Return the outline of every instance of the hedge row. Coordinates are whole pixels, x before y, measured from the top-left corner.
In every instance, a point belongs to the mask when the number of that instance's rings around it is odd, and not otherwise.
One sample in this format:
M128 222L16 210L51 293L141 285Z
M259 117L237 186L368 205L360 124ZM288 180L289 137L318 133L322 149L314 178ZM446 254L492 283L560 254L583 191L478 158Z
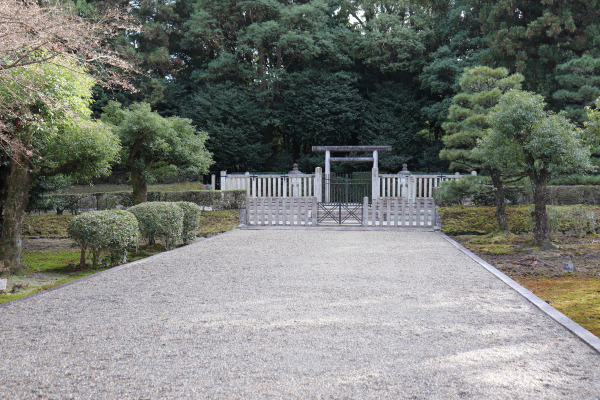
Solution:
M145 202L125 210L105 210L85 212L74 217L69 224L68 230L69 236L77 242L81 249L80 265L85 266L86 253L89 249L92 260L92 266L96 268L99 263L102 252L110 252L109 264L113 265L126 262L127 248L138 243L138 239L140 235L153 245L156 238L161 238L167 250L171 249L182 239L185 245L193 240L199 225L201 209L198 205L188 202Z
M148 202L164 201L167 202L190 202L198 205L202 207L209 207L216 211L232 209L240 209L245 208L246 196L246 191L242 190L222 191L208 191L201 190L197 191L165 192L148 192ZM75 214L85 210L101 210L123 208L128 208L133 206L133 196L131 192L113 192L109 193L69 194L55 194L51 196L58 211L67 210Z

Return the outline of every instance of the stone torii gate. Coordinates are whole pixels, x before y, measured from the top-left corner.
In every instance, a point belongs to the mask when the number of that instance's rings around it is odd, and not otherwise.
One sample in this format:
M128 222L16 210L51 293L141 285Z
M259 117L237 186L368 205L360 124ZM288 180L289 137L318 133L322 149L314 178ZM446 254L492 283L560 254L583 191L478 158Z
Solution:
M373 174L378 174L378 151L391 152L392 146L383 145L381 146L312 146L312 152L325 152L325 198L325 202L329 201L330 188L329 185L331 174L330 162L373 162ZM372 157L331 157L331 152L372 152ZM374 181L373 190L375 190L376 186ZM374 175L373 180L375 181L376 177ZM371 197L376 198L377 194Z

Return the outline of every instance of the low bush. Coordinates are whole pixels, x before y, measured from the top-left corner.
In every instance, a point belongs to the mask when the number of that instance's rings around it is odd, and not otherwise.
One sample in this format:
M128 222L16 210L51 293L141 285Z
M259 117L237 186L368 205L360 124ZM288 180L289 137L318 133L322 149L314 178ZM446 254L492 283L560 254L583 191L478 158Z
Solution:
M549 227L552 235L559 234L566 234L573 233L583 238L587 233L596 233L596 214L599 210L579 205L575 206L548 206L547 210L549 222Z
M433 195L438 205L442 206L465 205L474 205L489 206L495 204L494 186L493 188L490 176L466 176L458 180L453 180L442 182L439 187L435 188ZM515 185L505 186L505 202L508 204L519 204L523 192L526 190L523 184Z
M78 243L81 249L80 265L85 266L86 251L89 250L92 256L92 267L97 268L100 260L100 256L103 251L110 251L109 265L126 262L127 252L127 247L136 244L138 239L139 233L138 222L135 216L130 212L119 210L104 210L87 212L74 217L69 224L68 232L70 237Z
M184 211L176 203L164 202L145 202L129 208L129 211L134 214L138 220L142 237L148 240L148 245L154 245L156 238L162 238L166 249L172 249L181 238L183 230Z
M181 208L184 213L183 220L183 225L182 236L184 244L187 244L193 241L196 237L195 231L198 230L202 208L194 203L188 202L178 202L174 204L176 204Z

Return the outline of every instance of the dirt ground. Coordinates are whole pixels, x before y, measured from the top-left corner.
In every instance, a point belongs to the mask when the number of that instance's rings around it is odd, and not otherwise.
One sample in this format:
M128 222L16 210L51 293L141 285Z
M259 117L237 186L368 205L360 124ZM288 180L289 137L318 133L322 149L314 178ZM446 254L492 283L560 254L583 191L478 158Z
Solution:
M600 278L600 236L595 235L581 238L574 236L559 236L554 238L553 242L557 249L542 251L532 247L533 240L531 236L513 236L507 239L500 237L493 237L487 236L459 236L453 237L466 247L506 274L514 278L537 277L561 277L572 271L571 276Z

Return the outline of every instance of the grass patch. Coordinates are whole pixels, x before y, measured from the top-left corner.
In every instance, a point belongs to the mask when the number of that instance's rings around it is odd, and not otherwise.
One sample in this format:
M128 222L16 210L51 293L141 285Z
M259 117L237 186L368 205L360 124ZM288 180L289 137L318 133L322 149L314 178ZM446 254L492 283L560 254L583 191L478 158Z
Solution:
M600 278L566 276L558 278L518 278L517 281L538 296L598 337L600 337Z

